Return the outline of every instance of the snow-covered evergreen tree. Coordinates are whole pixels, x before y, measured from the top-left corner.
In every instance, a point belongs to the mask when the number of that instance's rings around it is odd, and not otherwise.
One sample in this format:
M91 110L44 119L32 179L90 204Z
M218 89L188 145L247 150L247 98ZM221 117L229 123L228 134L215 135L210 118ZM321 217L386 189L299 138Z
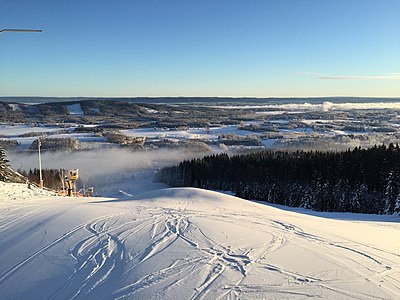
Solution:
M396 202L394 208L394 214L399 215L400 215L400 193L397 197Z
M339 179L335 184L333 190L333 197L336 201L336 211L344 212L350 210L350 190L348 180Z
M307 189L304 189L304 192L301 199L301 204L298 206L308 209L312 209L312 207L314 203L314 198L309 188L305 188Z
M25 178L21 175L13 170L9 165L9 160L7 159L6 154L3 148L1 146L0 149L0 181L9 182L23 183L26 182L26 178Z
M6 157L6 155L4 149L0 147L0 181L7 181L8 177L7 174L8 162L9 162Z
M350 200L350 206L351 212L353 212L357 213L361 212L363 205L367 200L368 194L368 189L366 185L364 184L360 184L362 185L357 186L355 190L352 194L352 196Z
M384 213L387 214L393 214L396 201L397 197L398 199L399 191L398 176L395 171L391 171L388 176L387 181L385 193L385 204Z

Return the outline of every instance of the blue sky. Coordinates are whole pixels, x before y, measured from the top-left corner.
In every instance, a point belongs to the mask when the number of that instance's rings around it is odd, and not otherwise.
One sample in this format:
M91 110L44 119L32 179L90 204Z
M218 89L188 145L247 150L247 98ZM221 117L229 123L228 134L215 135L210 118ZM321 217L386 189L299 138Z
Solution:
M242 97L373 96L400 97L400 0L230 0L139 0L107 0L0 0L0 28L41 28L43 33L0 33L0 95L7 96L224 96Z

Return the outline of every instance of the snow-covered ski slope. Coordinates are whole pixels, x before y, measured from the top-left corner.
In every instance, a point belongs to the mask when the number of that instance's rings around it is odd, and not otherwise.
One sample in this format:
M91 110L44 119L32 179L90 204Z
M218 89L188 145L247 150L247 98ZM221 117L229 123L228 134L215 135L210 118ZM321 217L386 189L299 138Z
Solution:
M0 299L261 299L303 299L313 297L327 299L400 299L400 217L336 214L323 214L319 217L246 201L220 193L190 188L168 189L150 192L139 196L116 199L55 197L47 193L27 189L26 185L0 183Z

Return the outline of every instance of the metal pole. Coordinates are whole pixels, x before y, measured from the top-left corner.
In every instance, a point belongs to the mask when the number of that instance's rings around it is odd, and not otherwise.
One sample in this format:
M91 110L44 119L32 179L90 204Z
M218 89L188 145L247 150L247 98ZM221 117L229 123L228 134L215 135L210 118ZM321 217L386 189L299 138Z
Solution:
M64 179L65 181L64 174L64 170L62 167L61 171L61 175L62 187L62 191L64 194L65 190L65 186Z
M41 150L40 152L41 142L39 137L38 142L38 146L39 162L39 168L40 184L40 188L43 188L44 184L43 185L42 173L41 156Z

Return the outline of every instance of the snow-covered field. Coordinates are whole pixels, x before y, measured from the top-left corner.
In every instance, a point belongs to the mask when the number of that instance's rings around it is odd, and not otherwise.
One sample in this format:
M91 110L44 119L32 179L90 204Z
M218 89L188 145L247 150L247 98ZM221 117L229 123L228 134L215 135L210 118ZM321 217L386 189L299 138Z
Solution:
M49 126L35 126L31 125L23 124L8 125L0 124L0 135L4 138L8 138L29 133L50 133L55 132L64 128L59 127Z
M314 297L327 299L400 299L400 217L321 213L316 216L304 210L293 211L247 201L219 193L189 188L165 189L117 199L56 197L48 193L17 184L0 183L0 294L2 299L236 299L302 299Z
M366 148L378 144L400 143L400 104L398 100L379 99L379 102L372 99L358 99L359 102L342 102L338 99L323 102L310 99L299 102L292 99L287 99L276 102L265 101L265 103L239 102L233 104L213 102L205 103L188 102L184 105L172 104L153 104L147 108L145 103L140 105L141 113L146 112L138 119L129 119L128 123L120 116L116 116L112 123L118 133L131 137L145 138L144 148L151 149L172 145L176 146L180 142L190 140L206 143L217 152L237 153L242 150L255 149L294 149L345 150L356 147ZM14 152L26 151L39 136L46 138L72 138L81 142L81 149L96 149L108 142L108 146L116 146L107 141L107 134L111 130L108 117L102 116L103 111L107 116L107 104L101 110L97 107L90 107L81 103L63 104L59 109L68 113L69 123L64 123L65 115L49 120L24 119L24 123L19 124L7 122L0 125L0 142L14 142ZM11 111L23 110L21 104L10 103ZM31 116L39 113L32 111ZM97 127L90 132L90 127Z
M182 139L195 139L204 140L217 141L219 136L229 134L234 134L240 136L254 135L254 133L250 131L246 130L241 130L237 128L237 126L232 125L219 127L203 128L193 128L185 130L174 130L156 129L156 130L149 128L138 129L124 130L119 131L127 136L138 137L144 137L152 139L156 138L159 139L164 138L181 140Z

